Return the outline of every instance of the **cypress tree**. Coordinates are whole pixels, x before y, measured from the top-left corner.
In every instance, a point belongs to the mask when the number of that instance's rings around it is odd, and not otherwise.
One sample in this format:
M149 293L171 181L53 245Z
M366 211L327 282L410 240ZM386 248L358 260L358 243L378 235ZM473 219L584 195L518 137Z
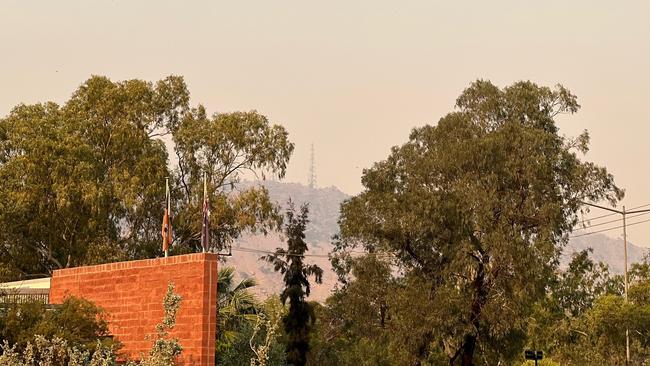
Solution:
M289 300L289 312L283 319L284 330L287 336L286 353L288 363L295 366L302 366L306 364L311 329L315 320L313 308L306 300L310 293L310 284L309 279L312 275L317 283L322 283L322 269L315 265L307 265L304 259L308 248L305 238L305 231L308 221L308 204L303 204L300 208L300 212L296 212L294 203L289 199L284 228L284 232L287 238L287 249L277 248L275 252L263 258L274 265L274 270L284 275L285 287L280 296L283 305Z

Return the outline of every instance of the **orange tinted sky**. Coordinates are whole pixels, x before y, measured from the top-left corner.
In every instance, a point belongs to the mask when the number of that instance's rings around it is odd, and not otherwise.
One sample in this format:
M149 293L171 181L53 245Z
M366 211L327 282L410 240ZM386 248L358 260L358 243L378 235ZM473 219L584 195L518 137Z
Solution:
M649 155L650 106L650 2L560 1L324 1L92 1L3 1L0 9L0 115L5 115L15 104L51 100L62 102L91 74L107 75L114 80L133 78L157 80L171 73L185 76L195 103L204 103L210 111L258 110L287 127L296 146L286 180L306 182L311 141L315 144L319 186L335 185L352 195L360 190L360 170L387 156L390 147L405 141L412 127L435 122L452 108L456 96L475 78L487 78L502 86L525 78L547 86L560 82L577 94L583 110L559 122L563 133L573 135L586 128L592 135L592 151L586 158L607 166L628 193L624 203L629 207L650 203L649 174L646 161ZM650 246L650 223L629 228L634 242Z

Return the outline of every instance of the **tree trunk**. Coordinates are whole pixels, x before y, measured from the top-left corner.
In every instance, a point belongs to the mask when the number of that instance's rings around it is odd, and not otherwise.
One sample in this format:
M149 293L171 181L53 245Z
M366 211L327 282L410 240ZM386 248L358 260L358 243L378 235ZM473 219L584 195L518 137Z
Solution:
M464 340L462 352L461 357L461 366L474 366L473 359L476 343L477 337L473 335L466 335Z
M474 292L474 297L471 308L470 317L470 322L474 328L472 333L465 335L461 353L461 366L474 366L473 360L478 338L480 327L480 319L483 307L487 298L487 290L485 280L485 266L483 261L478 261L477 275L473 282ZM488 256L483 256L483 260L488 260Z

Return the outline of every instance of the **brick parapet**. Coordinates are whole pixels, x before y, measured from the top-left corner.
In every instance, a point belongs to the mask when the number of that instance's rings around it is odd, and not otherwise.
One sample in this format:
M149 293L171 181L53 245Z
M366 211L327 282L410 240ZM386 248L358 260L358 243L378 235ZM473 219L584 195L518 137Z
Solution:
M162 302L169 282L173 282L176 286L175 290L183 299L171 337L178 337L184 350L180 360L180 365L214 365L214 357L216 337L217 262L219 256L209 253L200 253L172 257L115 263L58 270L53 272L50 294L50 303L61 303L67 295L86 298L105 310L111 334L124 345L122 352L124 357L135 358L147 353L152 343L145 338L155 334L155 325L162 320L163 313Z

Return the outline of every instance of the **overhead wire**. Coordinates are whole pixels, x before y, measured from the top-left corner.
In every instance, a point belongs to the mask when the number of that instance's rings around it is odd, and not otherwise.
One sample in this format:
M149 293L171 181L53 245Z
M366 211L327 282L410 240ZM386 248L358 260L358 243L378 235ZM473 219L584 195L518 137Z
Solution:
M604 225L612 223L624 221L623 220L622 218L619 219L611 220L595 224L589 225L587 225L583 227L578 227L573 230L585 230L590 228ZM642 213L636 214L628 216L627 215L627 219L650 214L650 212L644 212Z
M610 213L595 217L581 220L582 221L590 221L597 220L603 218L612 216L618 214L618 213L613 212L611 213ZM628 211L636 210L637 209L646 207L650 206L650 202L649 204L646 204L635 207L629 208Z
M623 225L608 228L569 236L569 238L574 238L581 237L604 232L617 229L623 228ZM601 226L607 224L618 222L623 222L622 216L620 219L611 220L586 226L581 228L576 228L573 230L585 230L594 227ZM592 218L586 220L582 220L582 222L595 220L601 218L609 217L618 213L612 213L608 214ZM632 218L642 216L650 213L650 212L642 212L625 217L628 218ZM649 204L642 205L630 208L626 211L633 211L642 208L650 206ZM627 224L626 226L631 226L643 223L650 221L649 219Z
M245 247L239 246L241 247L232 247L231 251L236 251L244 253L273 255L277 252L267 250ZM572 238L581 237L613 230L623 228L623 225L622 225L570 236L568 237ZM301 254L284 252L283 255L290 256L308 257L317 258L330 258L329 254ZM376 252L372 253L361 251L348 251L347 254L370 255L385 256L390 257L394 255L392 253ZM575 230L584 230L595 227L622 221L622 217L621 219L611 220L595 224L580 228L576 228ZM617 213L612 213L600 216L581 221L590 221L615 215ZM649 219L627 224L626 226L632 226L648 222L650 222L650 219ZM645 204L628 209L630 211L650 206L650 204ZM629 218L633 218L649 214L650 212L644 212L627 217Z
M621 226L612 227L600 230L590 232L577 235L570 236L570 238L574 238L591 235L594 234L608 231L623 228L624 226L625 225L619 225ZM627 224L625 226L632 226L648 222L650 222L650 219L640 221L636 222Z
M267 250L245 247L233 247L231 251L236 251L245 253L260 254L264 254L271 255L276 254L276 252ZM329 258L329 254L308 254L286 253L286 252L282 254L288 256L304 257ZM345 253L351 254L366 255L373 255L382 256L384 255L389 256L393 255L390 253L385 253L379 252L371 253L360 251L349 251Z
M628 211L632 211L637 209L646 207L650 206L650 202L649 204L645 204L640 206L633 207L628 209Z
M609 217L618 214L616 213L608 213L610 214L606 214L599 216L595 217L586 219L586 220L583 219L582 221L588 221L597 220L601 218Z

